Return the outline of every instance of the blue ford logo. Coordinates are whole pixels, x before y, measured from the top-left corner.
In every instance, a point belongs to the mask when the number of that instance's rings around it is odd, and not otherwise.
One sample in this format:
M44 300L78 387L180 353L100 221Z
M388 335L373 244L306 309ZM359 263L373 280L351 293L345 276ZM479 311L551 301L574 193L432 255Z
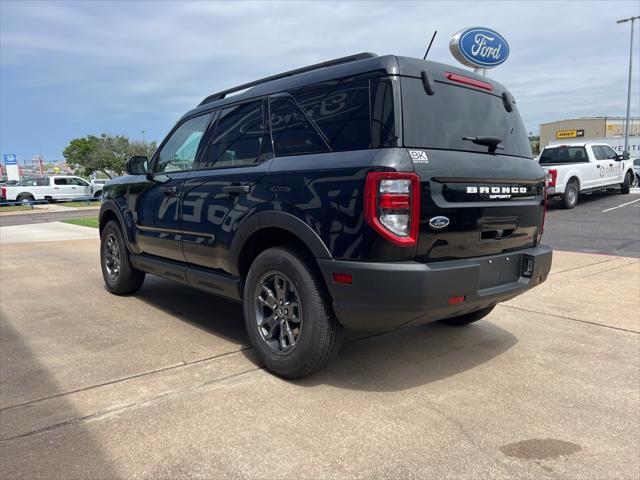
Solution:
M506 40L498 33L491 29L479 27L474 27L462 30L456 33L450 41L450 49L455 58L463 64L471 67L484 68L493 68L503 63L507 58L509 54L509 46Z
M443 216L437 216L435 217L434 217L429 220L429 225L434 229L438 229L436 230L442 229L446 227L450 224L450 220L447 217Z

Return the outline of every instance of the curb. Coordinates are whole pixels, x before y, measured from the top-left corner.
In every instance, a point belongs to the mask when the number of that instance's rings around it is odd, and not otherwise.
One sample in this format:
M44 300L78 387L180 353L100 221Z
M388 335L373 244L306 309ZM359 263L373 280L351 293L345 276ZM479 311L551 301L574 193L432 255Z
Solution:
M92 206L88 207L64 207L60 209L52 210L36 208L28 210L17 211L13 212L2 212L0 209L0 217L5 216L11 216L35 214L48 214L65 212L78 211L86 211L99 210L101 206Z

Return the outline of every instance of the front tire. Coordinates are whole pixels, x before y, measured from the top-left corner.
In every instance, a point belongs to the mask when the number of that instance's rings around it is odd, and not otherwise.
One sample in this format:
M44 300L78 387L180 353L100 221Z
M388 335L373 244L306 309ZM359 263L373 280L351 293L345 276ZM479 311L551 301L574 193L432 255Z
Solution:
M311 267L308 260L297 252L287 248L271 248L261 253L252 263L245 281L243 300L245 323L251 343L259 358L268 369L277 375L287 378L300 378L321 369L339 350L343 335L343 327L335 318L321 278Z
M632 182L632 174L628 171L625 176L624 182L621 185L621 194L629 194Z
M119 225L115 220L110 220L105 226L101 235L101 242L100 255L102 272L106 287L111 293L118 295L124 295L134 293L140 289L145 279L145 273L137 269L131 264L128 251L125 243L123 234Z
M579 185L576 179L571 179L567 184L565 189L565 193L562 195L561 200L562 207L566 209L573 209L577 205L579 196Z
M495 305L483 309L458 316L445 319L439 322L454 326L464 326L482 319L492 312L495 307Z

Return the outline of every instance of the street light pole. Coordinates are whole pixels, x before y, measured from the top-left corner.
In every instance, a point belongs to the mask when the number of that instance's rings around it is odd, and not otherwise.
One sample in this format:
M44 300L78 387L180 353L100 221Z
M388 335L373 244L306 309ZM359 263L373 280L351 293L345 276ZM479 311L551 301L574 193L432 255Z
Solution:
M631 21L631 37L630 48L629 67L628 84L627 101L626 112L625 131L624 152L630 153L628 149L629 143L629 133L630 111L632 76L633 43L634 31L634 21L640 19L640 15L619 20L615 23L621 24L626 22Z
M142 133L142 137L143 143L147 143L146 142L145 136L146 130L142 130L141 133Z

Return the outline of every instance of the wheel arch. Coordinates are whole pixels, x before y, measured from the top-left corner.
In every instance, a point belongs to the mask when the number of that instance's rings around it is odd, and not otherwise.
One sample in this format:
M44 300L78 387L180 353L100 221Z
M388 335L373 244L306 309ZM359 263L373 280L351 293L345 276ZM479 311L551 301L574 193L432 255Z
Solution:
M578 189L579 193L581 191L582 183L581 179L577 171L571 171L573 172L569 172L567 182L566 180L565 189L566 192L566 185L568 185L571 181L575 179L578 184Z
M236 270L233 274L244 277L248 271L252 261L263 251L273 246L292 245L301 250L303 254L313 259L316 265L315 259L321 258L327 259L332 257L331 253L315 231L308 225L298 218L288 213L282 212L261 212L250 217L241 224L230 247L230 266Z
M101 235L105 225L111 220L117 220L124 235L125 242L128 248L131 249L132 233L124 220L122 213L113 201L109 200L101 205L99 216L99 233Z

